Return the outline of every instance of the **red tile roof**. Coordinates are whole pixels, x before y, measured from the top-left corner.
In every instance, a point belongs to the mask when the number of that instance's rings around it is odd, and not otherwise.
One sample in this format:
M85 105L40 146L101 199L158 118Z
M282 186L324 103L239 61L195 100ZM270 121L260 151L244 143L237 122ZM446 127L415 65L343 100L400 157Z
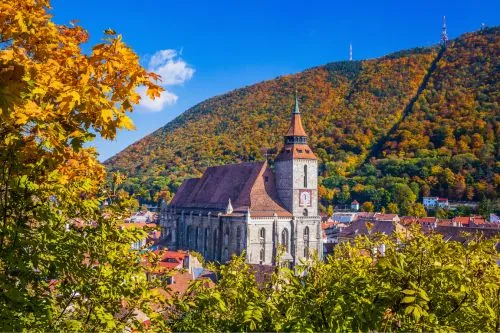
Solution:
M275 179L274 174L267 164L267 162L254 162L211 167L207 168L202 177L197 179L187 179L181 186L172 200L170 205L178 207L215 209L224 210L228 204L228 200L231 199L234 213L245 212L250 209L252 216L271 216L275 213L279 216L291 216L292 214L285 209L279 201L277 197Z

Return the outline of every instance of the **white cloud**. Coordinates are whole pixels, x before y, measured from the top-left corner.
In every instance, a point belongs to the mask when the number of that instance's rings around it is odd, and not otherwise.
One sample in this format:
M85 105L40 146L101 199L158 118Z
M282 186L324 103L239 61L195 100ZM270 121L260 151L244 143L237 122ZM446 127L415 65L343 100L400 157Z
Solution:
M156 73L161 76L161 80L160 84L165 90L160 97L153 100L149 99L145 93L145 88L141 87L138 92L141 96L141 101L139 105L144 109L155 111L161 111L164 106L175 104L178 98L179 97L167 89L168 86L180 85L191 79L195 71L192 67L191 67L180 57L180 53L172 49L166 49L164 50L160 50L151 56L148 65L148 70Z
M172 105L176 103L178 99L178 96L171 92L167 90L163 91L160 96L153 100L148 97L146 93L146 87L138 87L137 91L141 97L141 100L139 106L144 109L155 112L161 111L165 106Z

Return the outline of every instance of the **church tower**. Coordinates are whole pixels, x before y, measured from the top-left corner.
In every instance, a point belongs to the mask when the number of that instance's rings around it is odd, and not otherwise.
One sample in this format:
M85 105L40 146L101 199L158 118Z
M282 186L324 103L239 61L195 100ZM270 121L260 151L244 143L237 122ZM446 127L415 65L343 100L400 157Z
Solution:
M284 146L277 157L275 162L276 184L278 197L285 207L296 216L318 216L318 208L317 177L318 171L317 158L308 145L307 142L308 137L302 125L301 116L297 96L295 98L295 107L291 115L291 121L290 126L284 138Z

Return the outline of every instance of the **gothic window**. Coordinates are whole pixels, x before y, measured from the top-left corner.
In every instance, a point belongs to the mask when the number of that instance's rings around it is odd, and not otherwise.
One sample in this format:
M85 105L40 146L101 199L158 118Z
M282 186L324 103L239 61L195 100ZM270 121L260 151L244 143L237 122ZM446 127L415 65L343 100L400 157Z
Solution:
M205 230L204 245L204 253L206 257L208 253L209 239L209 229L208 226Z
M260 257L259 255L260 260L260 264L264 263L265 261L265 250L263 247L260 251Z
M306 216L307 218L308 214L308 210L305 208L303 211L303 216Z
M282 232L282 240L281 242L284 249L288 254L289 250L289 236L288 231L285 227Z
M241 227L239 226L237 227L236 236L236 244L237 248L236 250L237 254L240 254L241 250Z
M304 188L307 188L307 165L304 165Z
M225 249L224 247L224 252L223 257L224 255L224 260L229 260L229 255L227 246Z
M196 250L198 250L199 232L199 227L196 227L195 231L195 235L194 248Z
M259 231L259 239L261 243L265 243L265 228L261 228Z
M309 258L309 227L305 227L304 230L303 234L304 252L304 257Z
M227 227L225 228L224 239L224 245L226 245L227 246L229 238L229 227Z
M216 259L217 247L217 230L214 230L213 233L213 247L212 249L213 253L213 257L214 261Z
M191 230L191 226L187 226L186 231L186 236L185 243L186 247L189 247L190 243L190 236Z

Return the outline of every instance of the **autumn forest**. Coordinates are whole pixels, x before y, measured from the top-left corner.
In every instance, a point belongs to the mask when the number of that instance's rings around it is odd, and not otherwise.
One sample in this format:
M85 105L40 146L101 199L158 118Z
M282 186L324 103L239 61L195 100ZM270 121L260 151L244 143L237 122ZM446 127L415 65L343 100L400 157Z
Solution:
M105 162L108 171L119 171L127 176L124 188L142 203L157 203L171 198L184 178L200 175L207 166L263 159L264 148L276 154L282 144L282 136L288 124L294 93L297 89L305 127L310 137L310 143L320 160L320 197L323 211L331 211L333 206L347 204L354 199L372 204L371 208L409 215L423 215L418 203L423 195L443 196L456 201L474 201L497 200L500 183L499 146L499 76L500 28L489 28L481 31L465 34L449 43L446 48L439 46L413 49L394 53L377 59L332 63L242 88L207 100L189 109L174 120Z

